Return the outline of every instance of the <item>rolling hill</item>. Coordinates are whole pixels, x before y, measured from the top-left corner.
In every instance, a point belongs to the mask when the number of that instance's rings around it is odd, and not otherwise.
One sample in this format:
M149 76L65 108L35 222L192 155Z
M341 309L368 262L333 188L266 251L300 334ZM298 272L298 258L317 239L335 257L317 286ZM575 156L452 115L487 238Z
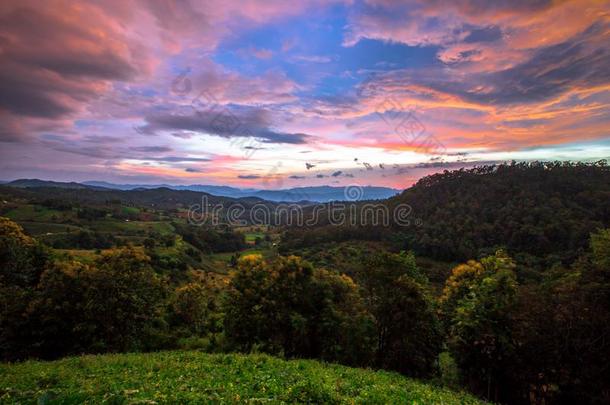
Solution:
M20 179L9 182L0 183L11 187L28 188L51 188L74 189L95 189L102 190L105 188L99 186L91 185L87 185L75 182L59 182L46 180L34 179Z
M143 188L158 188L162 187L177 190L184 190L204 192L212 195L229 197L233 198L256 197L275 202L297 202L304 201L319 202L340 201L346 199L344 187L325 186L305 187L301 187L273 190L268 190L249 188L244 189L226 186L202 185L195 184L191 185L176 185L160 184L156 185L118 184L96 181L89 181L81 183L88 186L102 187L111 189L128 190ZM384 199L389 198L398 194L400 190L385 187L361 186L362 195L362 199L371 200Z
M193 205L202 203L202 198L206 197L208 203L214 205L221 205L225 208L237 203L247 208L259 203L272 204L259 198L250 197L237 199L228 197L216 196L207 193L185 190L175 190L167 188L122 190L100 188L88 186L78 187L66 187L49 185L45 183L34 186L14 186L10 183L0 186L0 195L11 195L31 199L54 199L75 202L90 205L106 204L117 201L124 204L141 207L152 207L163 209L187 208Z
M51 362L33 362L0 365L0 402L6 403L186 403L232 402L298 403L432 403L472 405L483 403L472 396L425 384L390 372L365 370L307 360L287 361L265 355L209 354L198 352L160 352L143 354L121 354L73 357Z
M200 192L220 197L238 198L258 198L274 202L319 202L342 201L347 199L344 187L323 186L290 188L286 189L271 190L248 188L243 189L227 186L203 185L196 184L190 185L148 184L118 184L100 181L89 181L81 183L69 182L59 182L34 179L18 179L4 184L8 186L24 188L42 188L88 189L107 190L119 190L123 191L153 189L168 189L180 191ZM364 186L359 188L359 199L366 200L376 200L389 198L398 194L400 190L384 187Z
M534 266L539 264L570 263L586 248L588 235L598 229L610 226L610 167L602 161L594 163L546 162L519 163L476 167L435 174L421 179L417 184L398 195L382 202L392 214L400 205L409 207L408 220L401 224L393 221L386 227L355 221L358 226L333 226L322 220L308 228L293 227L282 240L285 251L336 241L359 240L382 240L395 242L398 249L414 250L417 255L450 261L462 261L488 254L499 248L506 249L520 260ZM320 214L319 218L326 219L328 215Z

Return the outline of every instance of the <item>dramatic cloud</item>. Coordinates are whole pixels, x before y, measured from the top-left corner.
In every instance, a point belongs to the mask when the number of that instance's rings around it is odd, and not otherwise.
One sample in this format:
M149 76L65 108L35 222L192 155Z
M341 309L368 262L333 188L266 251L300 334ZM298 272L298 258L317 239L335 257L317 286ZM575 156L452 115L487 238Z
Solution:
M139 152L153 152L151 153L160 152L168 152L172 151L172 148L165 146L142 146L138 147L133 147L130 149Z
M182 156L170 156L156 157L146 156L141 159L154 161L165 162L208 162L213 160L209 158L202 158Z
M240 109L221 107L215 108L211 111L205 110L198 110L196 106L194 112L189 115L180 115L168 113L146 116L147 124L140 129L143 133L154 134L163 130L169 131L182 130L190 131L219 136L224 138L243 137L253 137L265 143L305 144L311 136L301 133L287 133L274 131L270 128L271 122L268 110L250 108Z
M531 57L523 62L507 69L486 73L475 73L464 75L446 71L442 66L424 71L415 70L397 71L378 76L374 82L368 84L378 95L387 91L397 90L420 97L422 101L429 100L443 102L444 95L457 97L465 102L477 103L483 107L490 105L530 104L552 98L569 91L594 89L610 84L610 52L608 43L610 23L598 23L591 26L584 32L562 43L543 48L533 53Z
M4 2L0 9L0 110L7 119L2 121L2 139L16 137L30 127L28 118L57 120L83 110L86 102L91 101L107 89L111 81L128 81L149 70L150 59L143 47L137 42L128 38L128 34L95 5L56 1L44 3L30 1ZM20 120L21 125L10 127L14 120Z
M306 184L380 184L404 188L419 177L446 168L510 159L598 159L610 157L610 2L590 0L452 0L279 1L275 0L220 1L110 0L67 1L6 0L0 4L0 166L4 179L19 177L52 177L58 180L134 180L155 182L203 182L276 188Z

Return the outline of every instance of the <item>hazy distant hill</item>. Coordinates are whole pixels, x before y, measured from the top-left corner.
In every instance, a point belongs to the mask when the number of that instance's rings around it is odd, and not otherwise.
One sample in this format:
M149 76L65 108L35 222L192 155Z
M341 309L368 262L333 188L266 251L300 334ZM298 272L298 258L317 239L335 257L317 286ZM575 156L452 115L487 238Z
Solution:
M136 184L118 184L100 181L87 181L82 183L70 182L59 182L35 179L20 179L3 184L7 186L26 188L54 188L75 189L120 190L124 191L142 189L157 189L164 188L173 190L201 192L220 197L241 198L254 197L275 202L301 202L305 201L316 202L342 201L354 198L354 196L346 196L344 187L323 186L294 188L277 190L265 190L249 188L243 189L226 186L202 185ZM385 187L365 186L355 191L355 200L377 200L390 198L399 194L400 190Z
M324 202L350 200L352 199L363 200L375 200L386 199L397 195L401 191L399 190L383 187L368 186L362 187L358 190L354 190L356 195L350 196L346 196L346 189L343 187L320 186L318 187L304 187L281 190L262 190L256 191L253 195L266 200L275 201L289 201L293 202L306 200L307 201Z
M280 202L296 202L301 201L324 202L346 200L345 191L344 187L321 186L315 187L303 187L277 190L243 189L226 186L200 185L177 185L159 184L153 185L131 184L115 184L106 182L94 181L83 182L84 185L123 190L129 190L142 188L149 189L164 187L176 190L185 190L203 192L214 195L236 198L251 197L256 197L271 201ZM365 186L358 190L358 199L365 200L373 200L389 198L398 194L400 190L384 187Z
M37 185L20 185L15 186L11 183L0 186L0 195L10 195L28 199L41 201L50 198L89 205L104 205L110 202L120 202L128 205L142 207L155 207L161 209L172 209L180 207L187 208L196 204L201 204L203 197L207 198L208 203L214 205L221 205L226 208L233 204L238 203L247 208L259 203L273 205L273 202L266 202L259 198L251 197L238 199L187 190L173 190L165 187L154 189L119 190L90 186L79 185L68 187L64 187L56 185L47 185L42 182ZM69 185L72 183L64 183Z
M236 198L240 198L246 196L252 196L259 190L253 189L242 189L226 186L200 185L181 185L159 184L118 184L101 181L87 181L82 183L83 185L100 187L121 190L146 189L167 188L175 190L183 190L203 192L218 196L222 196Z
M79 183L73 182L58 182L45 180L33 179L19 179L13 181L4 183L5 185L14 187L29 188L41 187L52 188L77 189L102 189L103 187L92 185L87 185Z

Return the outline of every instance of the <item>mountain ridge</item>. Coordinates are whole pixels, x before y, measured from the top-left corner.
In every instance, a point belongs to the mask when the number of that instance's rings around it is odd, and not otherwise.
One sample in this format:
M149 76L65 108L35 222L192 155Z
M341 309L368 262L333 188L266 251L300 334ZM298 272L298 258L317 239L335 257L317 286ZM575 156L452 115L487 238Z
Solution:
M270 190L251 188L239 188L228 186L202 185L198 184L184 185L154 184L150 185L142 184L119 184L102 181L66 182L60 182L36 179L19 179L3 184L6 186L26 188L45 187L76 189L117 190L125 191L141 189L150 189L165 188L180 191L192 191L201 192L221 197L240 198L254 197L274 202L301 202L305 201L318 202L342 201L352 199L346 196L346 187L324 186L298 187L285 189ZM386 199L398 195L401 190L378 186L359 186L357 193L360 200L375 200Z

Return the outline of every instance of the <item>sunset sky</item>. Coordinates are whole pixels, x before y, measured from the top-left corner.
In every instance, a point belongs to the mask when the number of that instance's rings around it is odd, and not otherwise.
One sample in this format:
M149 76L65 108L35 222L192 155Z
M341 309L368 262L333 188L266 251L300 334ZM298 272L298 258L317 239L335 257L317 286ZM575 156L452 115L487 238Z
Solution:
M430 1L421 0L315 1L211 1L127 0L59 1L4 0L0 4L0 180L35 178L63 181L103 180L118 183L210 184L265 188L351 184L408 187L422 175L441 170L507 160L596 160L610 157L610 1L478 0Z

